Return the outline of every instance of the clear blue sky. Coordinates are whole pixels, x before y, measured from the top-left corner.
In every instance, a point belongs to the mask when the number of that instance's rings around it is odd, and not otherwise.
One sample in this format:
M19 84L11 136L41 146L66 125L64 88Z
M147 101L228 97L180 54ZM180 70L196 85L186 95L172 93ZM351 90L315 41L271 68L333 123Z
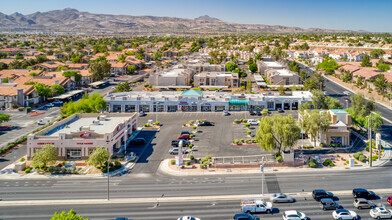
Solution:
M42 12L51 10L67 8L74 8L80 11L85 11L95 13L133 15L142 15L163 16L187 18L195 18L204 15L208 15L225 21L250 24L260 24L294 26L305 28L313 27L335 29L364 30L378 32L392 32L392 18L391 14L392 0L1 0L1 5L0 12L7 14L11 14L15 12L19 12L23 14L29 14L38 11Z

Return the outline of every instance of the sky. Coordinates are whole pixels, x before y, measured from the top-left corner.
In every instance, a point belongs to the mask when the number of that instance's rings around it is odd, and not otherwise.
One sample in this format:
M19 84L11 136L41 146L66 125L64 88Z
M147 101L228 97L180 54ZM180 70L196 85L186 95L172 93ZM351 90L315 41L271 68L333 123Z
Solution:
M372 32L392 32L392 18L391 14L392 0L136 0L26 0L1 0L0 12L7 14L11 14L17 12L24 14L30 14L38 11L42 12L67 8L74 8L80 11L94 13L112 14L133 15L143 15L177 17L184 18L196 18L200 16L206 15L217 18L224 21L246 24L256 24L279 25L306 28L321 28L341 30L364 30Z

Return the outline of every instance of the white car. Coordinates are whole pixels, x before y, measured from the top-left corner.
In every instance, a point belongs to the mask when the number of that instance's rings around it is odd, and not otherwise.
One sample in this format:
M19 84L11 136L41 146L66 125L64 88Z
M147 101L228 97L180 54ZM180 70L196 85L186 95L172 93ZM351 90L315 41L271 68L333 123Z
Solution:
M289 210L291 211L285 211L283 214L283 220L302 220L306 219L306 215L304 213L293 210Z
M295 199L288 195L282 194L283 193L278 193L276 194L275 194L270 197L270 201L274 203L290 203L295 201Z
M340 209L335 211L332 213L332 215L334 219L344 220L348 219L352 220L357 219L358 216L357 215L354 211L344 209Z
M350 92L348 91L344 91L343 94L349 96L350 94Z
M251 125L259 125L259 121L255 119L248 119L247 122L248 123Z
M392 218L392 211L390 208L389 210L381 207L377 207L370 210L370 216L373 218L377 219Z
M191 216L184 216L177 219L180 220L200 220L200 218L193 217Z

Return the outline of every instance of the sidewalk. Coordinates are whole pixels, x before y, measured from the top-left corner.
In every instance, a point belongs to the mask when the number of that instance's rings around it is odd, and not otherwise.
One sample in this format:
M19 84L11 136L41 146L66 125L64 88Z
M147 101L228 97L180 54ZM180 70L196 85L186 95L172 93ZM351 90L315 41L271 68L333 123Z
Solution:
M254 169L250 169L244 170L239 168L237 169L228 169L225 171L203 170L200 172L192 172L182 171L181 168L177 170L170 168L169 165L170 159L165 159L167 160L162 161L158 169L161 172L169 175L178 176L193 176L216 175L225 175L248 174L260 174L260 168ZM373 162L373 166L371 169L367 164L366 166L344 167L335 167L313 168L284 168L268 167L264 167L264 174L287 173L322 172L334 171L355 170L374 169L382 166L390 160L388 159L384 160L378 160ZM392 150L389 151L392 153Z

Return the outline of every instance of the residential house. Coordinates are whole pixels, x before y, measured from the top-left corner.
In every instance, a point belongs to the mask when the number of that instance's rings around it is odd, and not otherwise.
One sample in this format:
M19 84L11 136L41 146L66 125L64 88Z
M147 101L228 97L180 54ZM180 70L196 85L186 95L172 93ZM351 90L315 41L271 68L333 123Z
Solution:
M163 52L163 55L166 57L174 57L178 56L179 52L176 50L167 50Z
M111 64L110 73L115 74L123 75L127 73L127 68L128 64L127 62L121 63L123 62L111 62L113 63L109 63Z
M40 68L44 70L49 72L57 70L57 68L61 66L65 66L65 64L60 62L54 61L49 61L47 62L42 63L38 64L37 63L34 67L37 69Z
M0 49L0 52L4 53L8 53L13 56L17 55L17 53L23 53L23 50L19 48L2 48L4 49Z
M300 78L298 74L287 69L267 69L264 74L265 76L272 85L298 85L300 82Z

